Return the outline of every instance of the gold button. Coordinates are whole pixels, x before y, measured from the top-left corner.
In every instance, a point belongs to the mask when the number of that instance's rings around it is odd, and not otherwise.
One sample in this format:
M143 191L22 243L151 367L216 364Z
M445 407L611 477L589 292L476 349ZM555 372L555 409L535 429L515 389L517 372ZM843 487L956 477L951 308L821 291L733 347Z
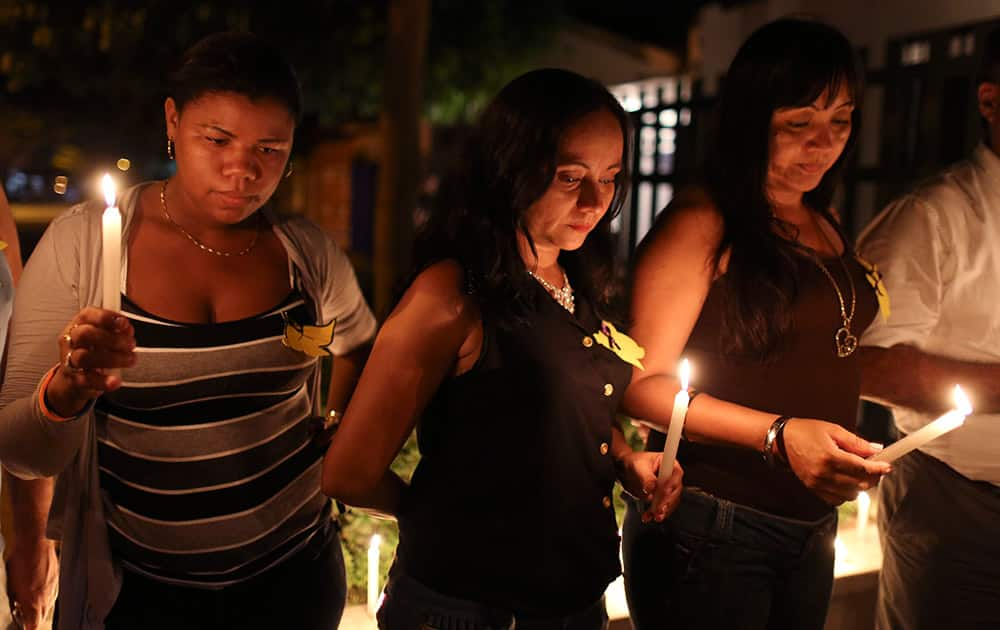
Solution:
M611 498L607 496L604 496L602 500L603 506L606 508L610 508L612 504Z
M584 347L589 348L593 345L594 341L593 340L590 336L587 336L583 338L582 343Z
M599 448L601 455L605 455L607 454L609 450L609 446L606 442L602 442Z
M614 391L614 386L610 383L606 383L604 386L604 394L606 397L610 397Z

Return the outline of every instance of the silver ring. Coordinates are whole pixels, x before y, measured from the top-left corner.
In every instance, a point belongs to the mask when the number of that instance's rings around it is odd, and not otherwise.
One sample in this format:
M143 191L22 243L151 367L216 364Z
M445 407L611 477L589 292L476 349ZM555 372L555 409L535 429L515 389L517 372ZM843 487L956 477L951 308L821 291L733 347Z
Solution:
M66 355L63 363L63 367L73 373L79 373L84 371L84 368L76 367L72 365L71 361L73 350L72 348Z

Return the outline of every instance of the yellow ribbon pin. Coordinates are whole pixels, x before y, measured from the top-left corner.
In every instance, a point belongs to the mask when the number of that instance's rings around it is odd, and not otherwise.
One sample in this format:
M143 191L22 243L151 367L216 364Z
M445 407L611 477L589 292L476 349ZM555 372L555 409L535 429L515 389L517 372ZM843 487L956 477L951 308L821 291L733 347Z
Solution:
M875 264L868 261L856 253L855 257L858 262L866 271L866 278L869 284L874 288L879 306L879 310L884 321L888 321L890 314L890 298L884 284L882 275Z
M617 331L613 324L602 320L601 329L593 335L594 340L600 345L612 351L623 361L640 369L644 370L641 360L645 355L645 349L624 333Z
M332 342L335 328L336 320L332 320L328 323L320 326L306 325L299 324L283 314L286 323L282 344L292 349L313 357L333 356L327 348Z

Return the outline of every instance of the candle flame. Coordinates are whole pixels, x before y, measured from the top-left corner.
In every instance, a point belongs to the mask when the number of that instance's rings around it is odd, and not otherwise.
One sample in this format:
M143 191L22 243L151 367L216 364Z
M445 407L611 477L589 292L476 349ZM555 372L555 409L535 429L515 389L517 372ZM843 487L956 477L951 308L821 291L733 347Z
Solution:
M381 545L381 536L378 534L373 534L370 540L369 550L378 550Z
M689 385L690 376L691 370L689 361L686 358L682 360L679 371L680 385L681 390L687 390Z
M105 174L102 179L102 187L107 206L110 207L114 207L116 199L116 191L114 182L109 174Z
M955 385L954 392L955 407L961 414L966 416L971 414L973 410L970 400L959 385Z

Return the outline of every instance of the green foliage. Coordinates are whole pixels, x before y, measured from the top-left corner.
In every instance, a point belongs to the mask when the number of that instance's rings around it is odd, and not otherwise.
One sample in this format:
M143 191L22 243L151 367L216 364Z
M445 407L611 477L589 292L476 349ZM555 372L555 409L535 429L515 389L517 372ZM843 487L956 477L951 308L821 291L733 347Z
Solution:
M37 135L22 134L16 147L0 144L0 163L33 161L33 153L66 142L87 147L88 158L162 153L164 77L183 51L206 34L223 30L250 30L279 46L299 72L311 127L335 128L345 122L375 119L381 110L385 57L387 1L363 0L306 0L288 3L247 3L242 0L155 0L139 4L126 0L89 0L71 3L49 1L15 2L0 0L0 117L23 119L19 127L40 129ZM506 81L525 68L527 57L548 42L561 14L562 0L493 0L486 2L432 0L425 86L426 111L433 122L455 122L467 119Z
M367 594L367 566L368 550L372 535L378 533L382 540L380 559L380 586L384 586L398 540L398 527L394 520L378 518L355 508L350 508L339 518L342 525L341 535L347 579L349 604L362 604L366 602ZM415 435L411 435L392 465L392 469L408 482L419 459Z

